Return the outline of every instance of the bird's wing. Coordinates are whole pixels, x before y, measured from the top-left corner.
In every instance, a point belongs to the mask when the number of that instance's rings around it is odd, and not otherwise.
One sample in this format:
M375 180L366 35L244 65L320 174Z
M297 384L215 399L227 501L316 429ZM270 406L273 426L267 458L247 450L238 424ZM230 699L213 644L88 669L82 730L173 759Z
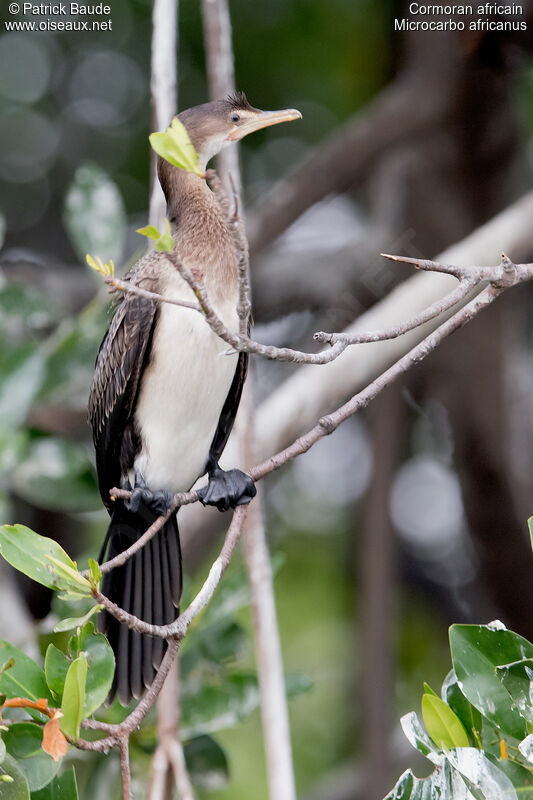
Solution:
M139 387L139 379L148 358L158 307L156 302L128 293L117 308L99 350L89 400L88 413L93 432L100 492L105 506L110 506L109 490L120 483L124 464L121 468L121 456L124 451L125 437L133 437L132 415Z
M218 462L225 447L233 426L239 405L247 372L248 364L248 353L240 352L235 375L223 407L221 413L216 431L210 447L209 456L209 462Z

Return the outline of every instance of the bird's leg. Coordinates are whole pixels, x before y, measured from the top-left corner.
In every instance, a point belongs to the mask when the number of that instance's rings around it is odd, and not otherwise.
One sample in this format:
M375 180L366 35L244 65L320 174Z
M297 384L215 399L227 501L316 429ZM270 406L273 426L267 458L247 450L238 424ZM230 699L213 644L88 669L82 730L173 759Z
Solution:
M161 490L154 492L149 489L141 473L135 470L135 484L129 500L125 501L125 507L134 513L138 512L141 502L153 511L159 516L166 514L169 509L173 499L173 493L167 490Z
M208 485L198 490L199 501L204 505L212 505L217 507L219 511L225 511L230 508L248 504L257 492L255 485L251 477L238 469L224 471L214 459L210 459L207 466L208 480Z

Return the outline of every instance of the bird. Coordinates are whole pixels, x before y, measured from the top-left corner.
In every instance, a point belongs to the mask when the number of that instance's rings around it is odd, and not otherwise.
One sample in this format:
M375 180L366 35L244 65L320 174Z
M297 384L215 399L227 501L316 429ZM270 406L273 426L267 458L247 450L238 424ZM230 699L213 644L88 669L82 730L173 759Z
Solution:
M93 435L100 495L111 517L98 562L112 558L134 543L158 516L168 512L174 493L188 490L207 472L208 484L198 491L201 503L223 510L250 502L257 490L251 478L239 469L223 470L218 465L236 416L247 372L248 356L245 352L227 354L228 345L213 332L199 312L131 293L121 293L99 349L88 404L88 416ZM199 175L179 169L158 156L158 176L166 201L168 219L172 226L176 254L185 268L199 268L211 305L229 330L238 331L238 265L235 243L226 218L212 190ZM172 513L161 530L123 565L103 574L102 592L117 605L149 623L160 625L172 622L178 614L182 590L182 564L176 513ZM209 161L227 146L262 128L302 117L298 110L264 111L253 107L243 93L238 93L184 110L176 117L183 124L198 155L200 171L204 172ZM122 706L139 697L151 686L166 650L165 641L129 629L104 610L100 615L99 627L107 636L115 655L116 667L108 703L117 695ZM195 295L164 252L153 251L141 258L125 276L131 284L164 297L192 301ZM132 491L128 501L111 500L110 490L118 486Z

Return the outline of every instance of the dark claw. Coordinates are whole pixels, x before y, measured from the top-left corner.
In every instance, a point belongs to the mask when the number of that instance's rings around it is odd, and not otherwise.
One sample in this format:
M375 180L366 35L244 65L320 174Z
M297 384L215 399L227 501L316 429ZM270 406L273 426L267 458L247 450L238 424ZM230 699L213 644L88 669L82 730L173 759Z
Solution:
M161 490L154 492L148 489L144 480L140 473L135 473L135 487L131 493L130 499L125 501L124 505L130 511L136 514L139 510L141 502L159 516L166 514L169 509L173 499L172 492L165 490Z
M210 474L208 485L198 490L199 501L204 505L212 505L217 507L220 512L242 505L248 504L257 492L255 485L251 477L240 470L234 469L227 471L218 468Z

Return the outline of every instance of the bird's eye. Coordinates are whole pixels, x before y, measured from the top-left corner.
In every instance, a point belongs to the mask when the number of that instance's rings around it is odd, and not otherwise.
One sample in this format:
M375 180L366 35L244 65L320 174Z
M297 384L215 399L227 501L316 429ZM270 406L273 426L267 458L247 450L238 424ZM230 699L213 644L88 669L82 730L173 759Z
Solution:
M240 119L240 115L237 113L233 113L231 116L231 121L234 122L238 122Z

